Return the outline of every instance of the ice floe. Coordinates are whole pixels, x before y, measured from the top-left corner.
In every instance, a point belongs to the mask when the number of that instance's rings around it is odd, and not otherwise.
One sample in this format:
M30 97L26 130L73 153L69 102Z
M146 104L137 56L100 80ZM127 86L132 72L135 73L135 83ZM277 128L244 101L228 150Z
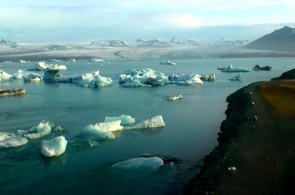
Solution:
M41 81L43 78L40 74L32 72L25 71L21 70L18 70L18 72L13 74L13 77L16 79L24 79L25 82L28 82Z
M233 65L231 65L221 71L222 72L251 72L251 70L249 69L240 67L234 68Z
M116 120L118 121L114 121L101 123L92 124L88 125L82 129L82 134L86 135L95 136L96 138L103 139L115 139L115 135L111 132L114 131L118 131L123 129L123 127L119 124L121 124L121 120Z
M28 68L28 71L42 71L46 69L62 70L66 70L68 68L64 65L53 64L49 64L49 65L42 61L38 62L35 66L31 67Z
M104 122L109 122L116 121L120 120L121 121L121 125L130 125L134 123L135 123L135 118L131 118L133 117L126 115L122 115L117 117L116 116L112 117L106 116Z
M161 158L157 157L146 157L148 158L142 157L138 157L140 158L134 158L123 161L118 162L112 165L112 167L116 168L127 169L152 169L154 170L158 168L164 164L164 162Z
M67 145L67 141L64 136L60 136L55 138L54 138L50 140L43 140L41 144L41 151L42 155L46 156L47 157L58 156L64 153L66 149Z
M200 79L201 77L201 75L197 74L193 72L192 73L184 74L174 74L168 78L171 84L184 85L198 85L203 84L202 80Z
M164 73L157 71L156 71L152 69L147 68L140 70L131 69L127 70L126 70L122 73L117 75L118 80L119 78L119 83L120 83L122 87L138 87L155 86L159 86L169 84L168 78Z
M162 99L169 101L173 101L181 99L183 99L182 95L177 95L179 96L174 95L170 95L168 96L163 96Z
M124 127L124 129L135 129L152 128L157 128L164 127L165 125L165 123L162 116L160 115L156 116L155 116L149 119L143 121L133 126Z
M28 139L24 137L19 135L15 135L14 133L2 132L0 132L0 148L6 148L13 147L17 147L25 144L28 143Z
M11 81L13 78L13 76L2 70L0 70L0 82L3 81Z
M31 129L27 130L18 130L18 133L29 139L35 139L43 137L50 134L52 129L52 124L50 122L42 121L37 126L33 126Z

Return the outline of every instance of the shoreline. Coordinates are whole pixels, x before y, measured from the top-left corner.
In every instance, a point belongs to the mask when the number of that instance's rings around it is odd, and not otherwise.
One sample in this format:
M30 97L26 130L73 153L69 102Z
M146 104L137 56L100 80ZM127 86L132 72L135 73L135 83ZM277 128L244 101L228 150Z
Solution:
M210 154L205 157L204 164L201 168L200 172L191 180L184 190L184 194L283 194L288 191L294 177L288 173L288 169L294 171L294 165L290 166L290 162L294 162L295 151L294 147L295 133L290 130L295 127L294 115L290 116L286 116L276 115L273 110L273 106L261 95L261 86L268 85L272 87L281 83L289 83L284 81L266 81L262 82L256 82L240 89L227 97L228 107L226 111L226 119L222 122L218 136L219 143ZM232 173L227 170L230 166L234 166L238 169L236 173ZM290 81L291 84L295 82Z

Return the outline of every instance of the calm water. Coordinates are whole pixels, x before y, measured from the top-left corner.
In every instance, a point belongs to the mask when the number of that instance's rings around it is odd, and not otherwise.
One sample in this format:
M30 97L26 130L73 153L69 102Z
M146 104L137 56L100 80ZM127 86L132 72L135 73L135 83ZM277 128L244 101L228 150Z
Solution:
M178 86L174 85L146 88L121 88L115 79L113 86L99 89L84 88L68 83L26 83L18 81L0 83L0 89L26 88L26 95L19 97L0 97L0 132L15 132L20 129L28 129L43 120L47 120L63 127L64 131L36 140L31 140L28 144L16 148L0 149L0 180L1 194L83 194L166 194L177 193L197 171L196 164L217 145L217 135L221 121L225 119L226 97L234 91L255 81L266 80L279 76L284 72L295 67L295 58L248 58L246 59L226 59L176 60L177 66L159 65L160 60L140 61L107 61L100 63L91 63L83 61L58 63L67 66L68 70L61 74L79 74L99 70L101 75L111 77L130 68L140 69L149 68L160 71L168 75L175 73L188 73L193 71L199 74L210 74L215 73L217 80L213 82L205 82L200 86ZM116 132L116 139L99 141L97 146L93 147L79 136L82 129L87 125L104 121L104 116L118 116L123 114L130 115L138 122L157 115L162 115L166 124L165 128L149 130L135 130ZM111 168L112 163L136 157L145 152L166 154L180 158L181 162L171 166L165 166L155 171L143 170L120 170ZM62 155L54 158L43 158L40 153L40 141L48 139L63 134L68 141L67 151ZM234 82L227 80L238 73L222 73L217 70L218 66L226 67L231 64L237 67L243 67L252 69L256 64L273 66L273 71L266 71L243 73L242 82ZM20 69L25 70L36 61L26 63L2 63L0 68L12 75ZM183 95L183 100L172 102L161 100L163 95Z

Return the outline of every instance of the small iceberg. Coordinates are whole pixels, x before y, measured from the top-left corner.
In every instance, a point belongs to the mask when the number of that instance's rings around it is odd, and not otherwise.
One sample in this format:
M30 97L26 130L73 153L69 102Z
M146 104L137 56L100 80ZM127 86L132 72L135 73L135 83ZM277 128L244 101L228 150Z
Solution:
M270 66L266 66L262 67L258 65L255 65L252 70L257 71L264 70L268 71L271 70L272 67Z
M222 72L251 72L251 70L244 68L240 67L234 68L233 65L231 65L221 71Z
M51 132L51 126L50 122L42 121L36 126L35 126L28 130L18 130L18 134L20 134L29 139L35 139L43 137L50 134Z
M134 123L135 123L135 118L131 118L133 117L126 115L123 115L116 117L117 116L111 117L106 116L104 122L109 122L116 121L120 120L121 121L121 125L130 125Z
M163 96L162 99L169 101L173 101L182 99L184 98L180 95L176 96L177 95L172 95L168 96Z
M137 124L133 126L128 127L124 127L124 129L139 129L152 128L156 128L165 127L165 124L162 116L160 115L156 116L155 116L149 119L143 121L138 124Z
M174 62L172 62L168 60L169 61L163 61L159 63L162 65L176 65L176 63Z
M241 81L242 74L240 72L240 74L228 80L233 81Z
M65 70L68 68L64 65L50 64L49 65L42 61L38 62L35 66L28 68L28 71L42 71L46 69L61 70Z
M199 85L203 84L202 80L200 79L201 77L200 75L193 72L192 73L186 74L174 74L171 76L169 76L169 80L171 84L184 85Z
M82 134L86 135L95 136L96 138L105 139L115 139L115 135L111 132L114 131L118 131L123 129L123 127L119 124L121 124L121 120L116 120L118 121L114 121L101 123L92 124L88 125L82 129Z
M203 81L215 81L216 79L216 75L214 74L210 74L212 75L202 75L200 79Z
M42 155L46 156L47 157L58 156L64 153L66 149L67 143L67 141L64 136L60 136L50 140L46 140L42 141L41 146L41 151Z
M2 70L0 70L0 82L9 81L11 81L13 78L13 76L9 74Z
M154 170L158 168L164 164L164 162L161 158L157 157L146 157L148 158L142 157L138 157L140 158L134 158L119 162L112 165L113 168L130 169L150 169Z
M4 148L17 147L25 144L28 143L28 139L22 136L16 136L14 133L0 132L0 148Z
M122 73L118 74L117 77L122 87L141 87L160 86L169 84L168 78L164 73L147 68L146 69L138 70L132 69L126 70Z
M19 71L12 76L16 79L24 79L25 82L36 82L36 81L38 82L42 80L43 79L42 76L36 73L24 71L22 70L17 70Z

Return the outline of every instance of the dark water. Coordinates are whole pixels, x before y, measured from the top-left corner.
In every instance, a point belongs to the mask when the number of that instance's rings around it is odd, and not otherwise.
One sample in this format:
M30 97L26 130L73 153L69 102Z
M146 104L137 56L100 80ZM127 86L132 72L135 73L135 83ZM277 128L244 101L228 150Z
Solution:
M178 193L188 181L197 171L196 166L204 156L210 152L217 144L217 135L221 121L225 119L226 97L234 91L255 81L266 80L279 76L284 72L295 67L295 58L248 58L244 59L224 59L176 60L177 66L171 66L159 65L159 60L133 61L108 61L97 63L91 63L82 61L72 62L59 62L67 66L68 70L61 74L79 74L99 70L101 75L111 77L130 68L140 69L149 68L160 71L166 74L195 72L199 74L216 74L216 82L205 82L200 86L181 86L171 85L158 87L138 88L121 88L114 79L114 85L110 87L95 89L79 87L74 84L62 83L26 83L18 81L0 83L0 89L25 88L27 93L23 96L0 97L0 132L15 132L20 129L28 129L43 120L47 120L63 127L64 131L36 140L30 140L28 144L16 148L0 149L0 180L1 194L80 194L84 193L91 194L167 194ZM115 132L116 139L99 141L97 146L91 147L89 143L81 138L80 132L86 125L105 121L104 116L118 116L123 114L130 115L138 122L157 115L162 115L167 127L159 129L149 129ZM180 158L182 162L162 167L156 171L146 170L120 170L111 168L112 163L136 157L145 152L166 154ZM62 155L54 158L43 158L40 153L40 142L45 139L49 139L59 135L64 135L68 141L67 151ZM228 80L238 73L221 73L216 68L220 66L225 67L231 64L237 67L243 67L252 69L256 64L273 66L273 71L266 71L243 73L241 82L233 82ZM28 66L37 62L26 63L1 63L1 69L11 74L20 69L26 70ZM183 95L183 100L172 102L161 100L163 95Z

